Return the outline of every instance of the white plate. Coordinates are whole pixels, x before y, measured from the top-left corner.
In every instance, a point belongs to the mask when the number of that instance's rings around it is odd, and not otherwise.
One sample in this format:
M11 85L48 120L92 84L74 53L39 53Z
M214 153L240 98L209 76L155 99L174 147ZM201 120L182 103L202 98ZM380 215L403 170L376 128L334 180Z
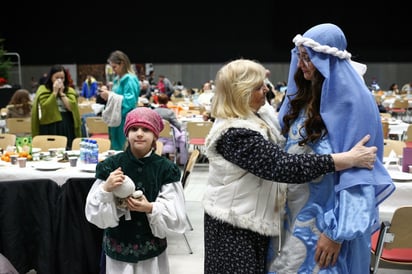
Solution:
M96 168L96 164L82 164L84 165L80 165L79 168L80 170L84 172L88 172L95 173Z
M388 171L391 177L394 181L412 181L412 174L410 173L405 173L405 172L389 170L390 171Z
M32 147L31 152L33 153L37 153L41 151L41 148L38 148Z
M54 171L59 169L63 167L64 166L54 164L52 163L48 163L46 164L39 164L35 166L35 169L42 171Z

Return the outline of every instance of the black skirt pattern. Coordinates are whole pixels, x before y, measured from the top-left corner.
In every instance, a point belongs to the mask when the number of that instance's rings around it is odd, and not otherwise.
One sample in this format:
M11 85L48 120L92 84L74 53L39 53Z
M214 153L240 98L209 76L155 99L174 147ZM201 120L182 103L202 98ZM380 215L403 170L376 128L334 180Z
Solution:
M229 224L216 219L205 213L204 220L204 235L205 251L204 274L266 274L266 258L268 247L269 237L261 235L256 232L235 227Z

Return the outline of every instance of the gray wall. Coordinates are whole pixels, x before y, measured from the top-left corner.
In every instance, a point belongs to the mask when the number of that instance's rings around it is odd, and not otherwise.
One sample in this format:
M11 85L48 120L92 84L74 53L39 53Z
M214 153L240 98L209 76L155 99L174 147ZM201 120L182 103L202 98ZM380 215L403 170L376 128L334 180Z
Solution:
M155 71L155 75L164 74L172 81L181 81L185 86L193 88L200 88L204 82L215 78L216 73L223 63L205 64L200 63L186 64L170 64L152 63L153 67ZM406 83L412 82L412 63L369 63L367 72L364 77L367 84L371 83L373 76L377 79L378 83L383 90L387 90L390 84L394 83L398 83L400 89ZM43 73L48 71L51 66L21 66L21 74L22 84L24 88L31 90L31 80L33 76L37 81ZM271 70L271 80L274 84L279 81L287 81L287 77L289 68L289 63L261 63L266 67ZM65 66L69 69L75 83L77 83L77 71L76 64L66 64ZM18 83L18 69L11 72L10 83Z

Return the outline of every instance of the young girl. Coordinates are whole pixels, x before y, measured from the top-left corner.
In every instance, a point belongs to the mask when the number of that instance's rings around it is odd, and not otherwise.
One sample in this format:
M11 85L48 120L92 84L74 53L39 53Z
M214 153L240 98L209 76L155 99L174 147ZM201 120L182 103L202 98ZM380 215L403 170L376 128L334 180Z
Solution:
M107 273L157 273L165 274L169 273L169 264L166 250L167 246L166 236L168 232L183 233L189 229L186 217L183 189L180 180L180 170L178 166L164 157L157 155L154 151L159 133L163 128L162 118L150 108L141 107L135 109L127 114L125 122L124 131L128 144L124 152L111 156L98 164L96 168L96 180L88 195L85 207L85 211L87 220L99 227L104 229L103 248L105 255ZM128 197L125 202L126 207L117 206L113 191L125 182L126 175L132 179L135 185L135 189L143 191L143 196L139 198Z

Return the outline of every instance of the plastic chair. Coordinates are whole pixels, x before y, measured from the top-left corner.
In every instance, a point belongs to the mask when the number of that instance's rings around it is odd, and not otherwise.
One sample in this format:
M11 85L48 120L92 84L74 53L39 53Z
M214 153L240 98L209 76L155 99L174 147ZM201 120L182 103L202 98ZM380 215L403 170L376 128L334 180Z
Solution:
M380 229L373 234L371 240L371 251L375 256L375 260L371 262L371 273L375 274L378 272L380 261L400 265L412 265L412 227L410 224L410 220L412 217L412 206L403 206L396 209L394 213L391 221L383 221Z
M86 127L87 137L92 137L109 138L108 131L108 126L104 121L102 117L98 116L94 117L87 117L86 120Z
M6 118L6 128L8 129L7 133L14 134L17 136L24 136L31 135L31 119L32 118L29 117L25 118Z
M188 121L186 124L186 142L188 146L194 146L194 148L198 148L201 152L202 150L203 145L204 146L206 138L213 125L213 122L208 121L196 122Z
M389 122L386 120L381 120L383 133L384 139L388 139L389 137Z
M87 138L87 139L90 139L96 140L99 148L99 153L103 153L108 151L109 149L110 151L111 143L110 139L95 137ZM73 139L71 149L74 150L80 150L80 143L82 139L86 139L86 138L80 137L76 137L78 138Z
M162 155L163 147L163 143L161 141L157 140L156 143L156 149L155 153L159 155L160 156Z
M406 133L405 131L404 141L407 142L412 142L412 127L411 123L408 127Z
M173 128L168 120L163 119L164 126L163 130L159 133L159 141L163 143L163 147L161 155L169 154L172 153L174 157L174 163L178 162L177 161L177 151L176 140ZM165 144L169 139L173 146L170 150L171 145L167 146Z
M393 116L389 113L388 112L384 113L380 113L381 118L386 119L391 119L392 117Z
M406 113L408 109L409 105L408 100L399 99L395 99L392 105L389 106L388 111L388 112L392 114L392 116L399 117L400 115L401 119Z
M181 182L184 190L186 188L189 182L189 177L192 172L200 153L198 149L194 149L191 153L189 158L185 164L181 180ZM188 249L190 254L193 254L193 252L185 233L183 233L183 236ZM186 217L190 227L190 230L193 231L193 227L187 214L186 213Z
M403 154L403 148L406 147L406 143L403 141L387 139L384 139L384 157L388 157L391 151L393 150L396 154L398 156L402 156Z
M15 146L16 141L16 137L17 138L15 134L4 133L0 133L0 148L5 149L9 146Z
M56 135L37 135L33 137L32 142L32 147L41 149L41 151L46 152L51 148L62 148L66 149L67 145L67 138L66 136Z
M81 117L83 114L90 113L94 113L94 111L91 104L83 104L79 103L78 105L80 114Z

